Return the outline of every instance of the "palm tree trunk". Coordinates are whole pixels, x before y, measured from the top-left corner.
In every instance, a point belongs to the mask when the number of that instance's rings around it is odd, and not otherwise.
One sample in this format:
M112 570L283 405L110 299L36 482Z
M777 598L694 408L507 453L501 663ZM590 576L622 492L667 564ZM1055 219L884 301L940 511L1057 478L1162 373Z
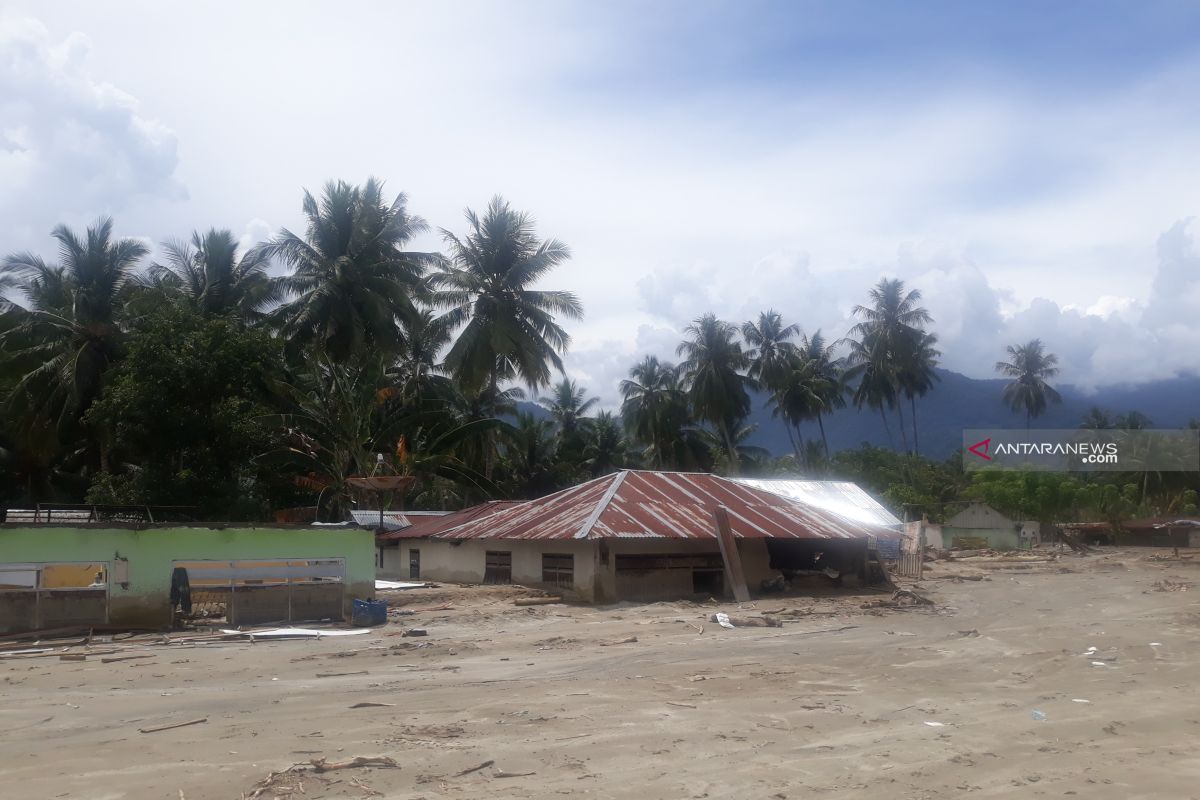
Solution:
M918 432L917 415L915 401L915 395L910 395L911 418L913 434L913 450L914 454L919 455L919 445Z
M800 425L797 423L795 427L795 433L800 453L799 461L805 465L805 467L812 467L809 463L807 451L801 430Z
M793 432L793 427L785 419L784 425L790 441L797 464L801 464L802 455L797 443L796 437Z
M491 429L486 431L485 452L484 475L485 479L490 482L492 478L495 454L495 431ZM490 394L489 399L491 416L495 419L498 407L497 388L497 370L493 368L489 380L489 388Z
M731 476L739 473L739 465L737 453L727 424L723 420L719 426L720 430L725 442L730 460L729 467Z
M828 460L829 455L829 451L827 439L824 427L823 426L823 418L821 413L817 412L816 417L820 431L825 456Z
M897 411L901 436L905 453L909 454L911 451L908 446L908 442L906 429L902 411L902 401L897 401Z
M881 403L879 410L889 444L889 448L894 450L894 441L883 405Z

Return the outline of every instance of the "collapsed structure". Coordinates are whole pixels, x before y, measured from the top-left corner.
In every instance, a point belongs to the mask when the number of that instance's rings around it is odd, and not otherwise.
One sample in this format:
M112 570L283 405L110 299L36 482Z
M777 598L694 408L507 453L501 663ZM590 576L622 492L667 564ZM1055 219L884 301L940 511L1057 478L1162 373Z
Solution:
M340 619L349 616L353 600L374 597L373 531L354 528L333 527L188 525L97 519L95 514L62 521L41 516L17 521L12 513L0 527L0 634L72 626L165 627L171 624L176 606L209 604L214 617L223 617L232 625L295 620Z
M476 583L518 583L571 592L586 601L648 600L702 593L719 596L726 592L725 563L720 552L713 510L725 507L748 585L754 586L785 574L819 569L854 581L867 578L868 550L878 539L894 540L902 534L875 522L858 520L764 489L711 474L622 470L531 501L487 503L441 517L421 519L405 529L379 533L381 577Z

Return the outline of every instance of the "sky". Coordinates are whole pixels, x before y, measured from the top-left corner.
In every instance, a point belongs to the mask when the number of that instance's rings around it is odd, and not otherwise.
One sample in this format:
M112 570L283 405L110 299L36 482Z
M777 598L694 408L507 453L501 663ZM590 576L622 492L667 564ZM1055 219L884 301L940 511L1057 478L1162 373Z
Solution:
M771 307L805 330L840 338L870 286L887 275L923 292L949 369L986 378L1008 345L1039 337L1060 357L1063 381L1089 387L1164 379L1200 366L1200 119L1200 4L1181 2L666 2L223 2L36 2L0 1L0 251L55 252L48 232L58 222L81 227L102 214L115 216L118 233L158 242L212 226L230 228L250 245L285 227L301 229L300 194L331 179L381 178L435 229L416 246L437 249L439 227L462 233L464 208L482 208L495 193L536 217L540 234L567 242L574 255L543 287L574 290L585 305L586 319L571 324L567 371L610 406L629 367L647 353L670 358L687 322L709 310L739 323Z

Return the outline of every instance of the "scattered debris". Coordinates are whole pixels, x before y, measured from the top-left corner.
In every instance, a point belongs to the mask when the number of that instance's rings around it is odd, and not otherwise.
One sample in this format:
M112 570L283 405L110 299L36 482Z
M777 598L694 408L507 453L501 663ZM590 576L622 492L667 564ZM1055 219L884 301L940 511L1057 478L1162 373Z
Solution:
M353 777L349 782L350 785L361 790L365 795L375 797L380 797L384 796L384 793L379 791Z
M600 646L611 646L632 643L636 643L639 639L635 636L630 636L623 639L611 641L598 642Z
M203 717L183 722L164 725L146 728L139 728L138 731L144 734L158 732L204 723L208 721L208 717Z
M1186 592L1189 588L1190 584L1186 582L1173 580L1165 578L1153 584L1155 591L1164 592Z
M1087 704L1091 702L1091 701L1081 698L1074 698L1070 701L1076 703Z
M452 777L461 777L484 769L494 765L494 760L488 760L474 767L466 769L454 774Z
M980 635L977 629L970 629L972 630L957 631L958 636L962 638L976 638L980 636Z
M88 654L80 653L64 653L59 655L59 660L64 661L80 662L86 660Z
M132 655L111 657L102 658L100 663L113 663L134 660L152 658L156 657L156 654L140 654L136 655Z
M944 723L936 721L925 721L924 725L931 727L944 727L945 725Z
M412 628L403 632L402 637L420 637L427 636L427 630L423 628Z
M382 707L393 707L397 704L391 703L365 701L348 706L352 709Z
M518 598L514 601L514 605L519 606L531 606L553 604L562 603L562 596L551 596L549 597L534 597Z
M372 632L370 628L342 629L314 629L292 628L279 628L249 631L244 631L228 629L222 629L221 633L228 638L236 638L243 637L248 638L252 642L257 639L321 638L333 636L345 636L366 634Z
M1034 721L1047 721L1047 715L1039 709L1035 709L1031 712L1031 716Z
M364 767L398 768L399 766L393 758L381 757L356 757L348 761L330 763L324 758L311 759L308 763L296 764L284 770L269 773L264 779L259 782L250 794L242 795L248 800L254 800L271 791L275 797L296 792L304 794L303 783L297 774L306 772L321 773L337 770ZM288 787L277 785L277 782L295 776L298 785Z
M325 678L342 677L362 675L368 675L370 671L362 670L364 671L359 671L335 673L318 673L314 676L317 678Z
M697 708L697 706L690 704L671 701L666 701L667 706L668 705L693 709Z
M533 771L527 772L514 773L498 770L493 773L493 777L498 779L505 778L509 778L529 776L537 774Z
M782 627L783 623L776 619L764 616L760 617L731 617L724 613L716 613L710 616L710 621L715 622L726 628L749 627Z
M414 582L392 581L375 579L375 590L398 590L418 588L426 588L429 584L422 582L418 583Z

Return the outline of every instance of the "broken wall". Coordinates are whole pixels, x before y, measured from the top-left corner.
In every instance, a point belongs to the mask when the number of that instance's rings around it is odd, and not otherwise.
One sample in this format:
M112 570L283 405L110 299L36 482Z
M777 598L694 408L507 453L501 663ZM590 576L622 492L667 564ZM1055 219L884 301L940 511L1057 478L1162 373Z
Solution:
M92 563L105 565L105 584L96 595L106 597L106 617L109 624L152 627L166 626L171 622L170 587L174 561L216 561L314 559L344 559L345 567L343 582L336 590L343 594L343 616L349 615L352 600L374 597L374 533L362 529L267 528L152 527L140 529L80 526L61 527L0 525L0 564ZM0 592L0 633L30 629L32 617L24 605L25 593ZM70 625L76 614L68 609L67 619L57 623ZM83 602L83 597L70 597L69 602ZM95 613L89 613L88 622L95 622Z

